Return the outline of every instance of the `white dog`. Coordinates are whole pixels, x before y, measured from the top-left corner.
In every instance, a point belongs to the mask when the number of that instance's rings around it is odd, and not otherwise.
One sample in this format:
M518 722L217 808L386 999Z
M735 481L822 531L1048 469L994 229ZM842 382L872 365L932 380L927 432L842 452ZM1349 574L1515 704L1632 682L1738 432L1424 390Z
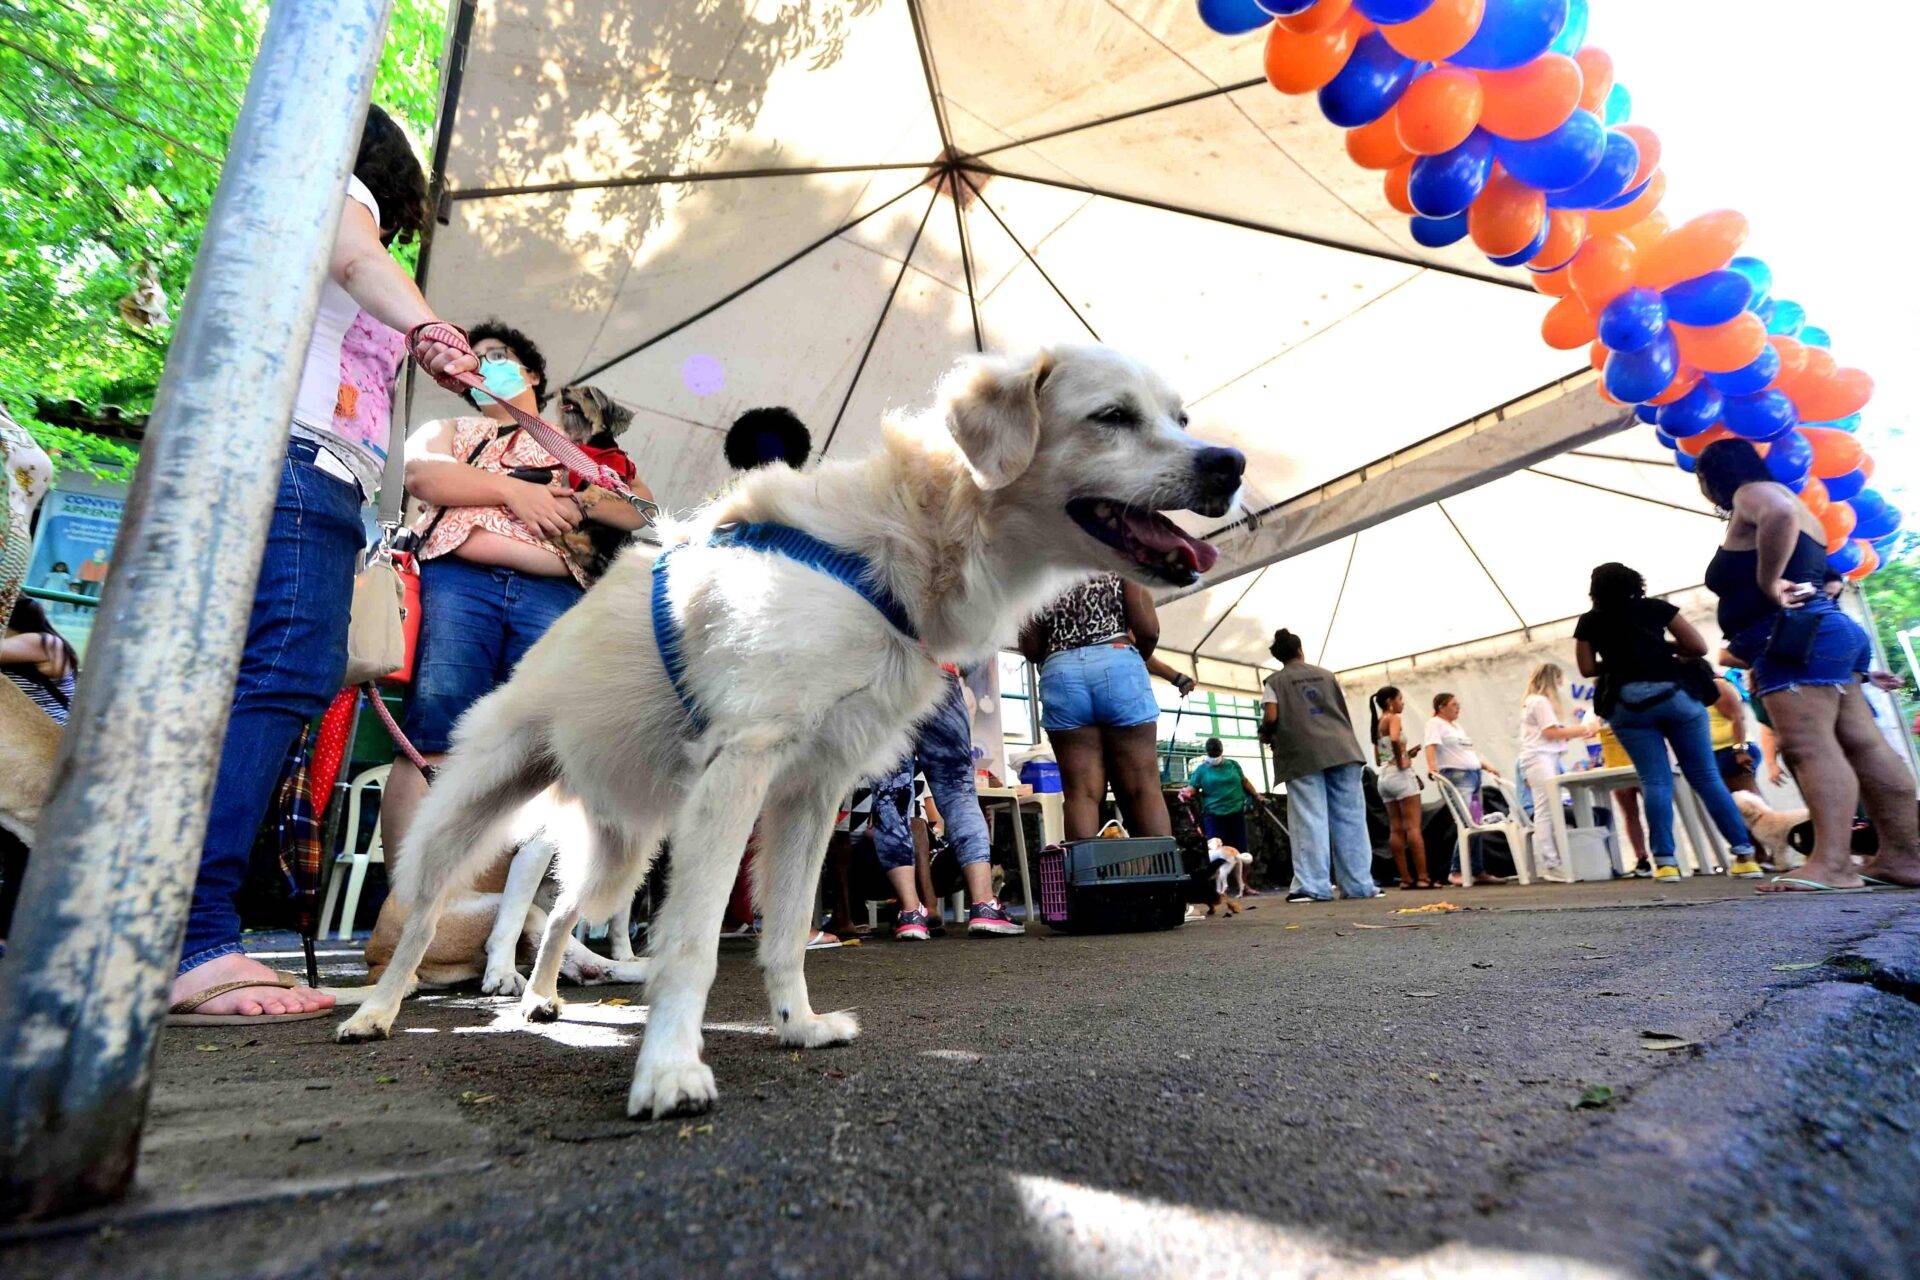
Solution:
M699 1055L724 903L756 819L762 839L754 873L764 921L759 954L779 1042L805 1048L846 1042L859 1030L852 1014L813 1011L802 969L820 867L842 795L901 756L911 728L944 688L939 662L971 663L992 654L1030 614L1089 573L1118 572L1150 584L1191 584L1217 555L1157 512L1182 508L1217 517L1232 509L1245 465L1243 455L1192 439L1178 395L1144 366L1105 348L1056 348L1028 361L972 357L947 378L933 413L889 426L875 455L799 473L777 466L748 474L688 522L667 529L659 598L652 559L633 550L530 651L509 682L475 705L457 727L450 759L422 806L396 879L412 910L394 958L369 1000L338 1029L343 1042L387 1036L446 895L469 862L496 854L502 822L537 794L574 824L557 842L561 886L521 1007L531 1019L557 1016L555 977L565 938L582 912L603 916L631 895L663 837L672 841L671 885L651 932L650 1016L627 1102L631 1116L706 1109L716 1097L714 1077ZM797 529L852 558L859 572L841 576L785 553L724 544L726 531L767 525Z

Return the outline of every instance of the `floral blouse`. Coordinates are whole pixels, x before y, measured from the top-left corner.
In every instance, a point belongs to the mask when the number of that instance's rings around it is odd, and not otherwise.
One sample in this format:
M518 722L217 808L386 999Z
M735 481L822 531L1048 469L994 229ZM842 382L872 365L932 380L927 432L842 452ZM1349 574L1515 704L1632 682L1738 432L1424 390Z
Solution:
M435 509L423 518L429 523L441 509L445 514L418 553L423 562L458 550L474 529L479 528L551 552L583 588L589 584L582 566L556 541L542 536L522 523L504 506L464 506ZM566 492L564 468L526 433L514 427L501 435L499 423L482 415L454 419L455 427L451 456L465 463L484 439L487 443L470 464L482 470L502 474L519 468L552 469L556 477L550 487L556 492ZM435 430L443 423L432 423L425 430Z

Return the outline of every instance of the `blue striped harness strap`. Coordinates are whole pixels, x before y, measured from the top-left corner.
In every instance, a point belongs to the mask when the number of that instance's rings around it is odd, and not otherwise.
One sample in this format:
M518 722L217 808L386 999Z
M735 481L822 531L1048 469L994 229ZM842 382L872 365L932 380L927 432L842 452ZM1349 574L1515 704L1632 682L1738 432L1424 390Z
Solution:
M897 632L918 646L922 643L903 604L884 584L866 557L835 547L804 531L783 524L742 522L717 526L703 545L683 541L663 550L654 562L651 599L653 628L665 671L697 734L705 731L708 722L692 698L686 682L686 662L681 625L673 615L668 590L668 565L676 553L689 546L732 547L777 554L833 579L865 599Z

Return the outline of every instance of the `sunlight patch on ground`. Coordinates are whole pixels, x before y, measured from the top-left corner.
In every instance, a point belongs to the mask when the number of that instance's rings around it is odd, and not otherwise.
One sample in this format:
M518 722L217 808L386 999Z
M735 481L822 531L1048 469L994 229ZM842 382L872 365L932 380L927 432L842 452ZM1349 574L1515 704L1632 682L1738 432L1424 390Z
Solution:
M520 1017L517 999L504 997L482 997L445 1000L447 1006L490 1011L496 1015L490 1024L452 1028L454 1034L529 1034L577 1048L618 1048L634 1043L648 1019L648 1006L598 1002L564 1004L559 1022L533 1024ZM708 1033L771 1036L774 1030L768 1025L726 1022L706 1022L701 1030Z

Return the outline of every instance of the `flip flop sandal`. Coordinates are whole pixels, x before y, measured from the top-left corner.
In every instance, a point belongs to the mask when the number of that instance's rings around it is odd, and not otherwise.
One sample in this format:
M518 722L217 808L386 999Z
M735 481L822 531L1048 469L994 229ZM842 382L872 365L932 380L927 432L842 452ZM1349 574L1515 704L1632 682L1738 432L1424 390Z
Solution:
M1805 892L1850 894L1866 893L1871 890L1866 886L1841 888L1829 885L1823 882L1803 878L1781 875L1777 875L1769 878L1768 884L1797 886L1795 888L1777 891L1782 894Z
M839 948L848 945L845 941L831 934L821 931L816 931L809 940L806 947L807 951Z
M202 1014L195 1011L205 1003L219 996L242 989L275 986L285 989L294 989L303 984L292 975L275 971L273 981L253 980L238 980L220 984L171 1005L165 1019L165 1025L178 1026L256 1025L260 1024L305 1021L329 1016L336 1011L331 1007L299 1013L245 1015L241 1014Z
M1913 885L1884 879L1862 873L1862 878L1868 886L1877 889L1904 891L1920 891L1920 885Z

